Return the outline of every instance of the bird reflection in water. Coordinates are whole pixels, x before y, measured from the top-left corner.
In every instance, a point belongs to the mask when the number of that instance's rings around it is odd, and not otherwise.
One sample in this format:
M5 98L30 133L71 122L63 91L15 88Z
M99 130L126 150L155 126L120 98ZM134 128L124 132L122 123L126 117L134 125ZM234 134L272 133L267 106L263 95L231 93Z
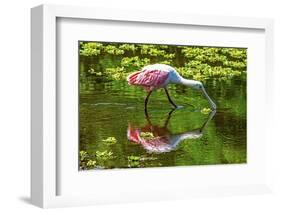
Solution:
M157 125L153 125L147 112L145 109L145 115L147 122L146 126L140 128L136 127L136 128L129 124L127 131L127 137L130 142L135 143L142 145L145 150L150 153L162 153L169 152L175 149L183 140L190 139L195 139L203 137L204 130L207 126L214 116L216 112L215 110L210 112L206 121L202 125L201 127L193 130L184 132L177 134L172 134L168 128L169 121L172 115L175 111L175 108L169 112L163 128Z

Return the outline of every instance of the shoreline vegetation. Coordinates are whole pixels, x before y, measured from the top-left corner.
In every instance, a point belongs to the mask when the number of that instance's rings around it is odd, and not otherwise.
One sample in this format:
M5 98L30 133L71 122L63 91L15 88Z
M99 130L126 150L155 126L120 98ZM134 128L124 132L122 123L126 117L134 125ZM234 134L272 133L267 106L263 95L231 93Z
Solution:
M247 61L247 49L243 48L213 47L178 46L174 45L133 44L113 43L85 42L80 42L79 54L80 58L80 77L93 77L97 82L119 80L125 80L128 74L141 69L145 66L149 64L159 63L166 64L173 66L183 77L203 81L208 79L227 80L237 77L246 77ZM90 64L90 66L82 67L86 64Z

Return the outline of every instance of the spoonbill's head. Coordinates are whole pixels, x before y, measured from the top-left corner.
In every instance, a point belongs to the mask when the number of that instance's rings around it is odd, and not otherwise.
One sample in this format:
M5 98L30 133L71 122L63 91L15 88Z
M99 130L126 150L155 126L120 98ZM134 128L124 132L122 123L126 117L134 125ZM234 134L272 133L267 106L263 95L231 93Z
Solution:
M192 80L181 78L180 83L188 87L190 87L194 89L202 91L203 93L206 97L210 105L212 110L216 110L216 105L209 96L206 91L202 83L199 81Z
M195 81L192 87L194 89L198 90L202 90L203 86L203 84L199 81Z

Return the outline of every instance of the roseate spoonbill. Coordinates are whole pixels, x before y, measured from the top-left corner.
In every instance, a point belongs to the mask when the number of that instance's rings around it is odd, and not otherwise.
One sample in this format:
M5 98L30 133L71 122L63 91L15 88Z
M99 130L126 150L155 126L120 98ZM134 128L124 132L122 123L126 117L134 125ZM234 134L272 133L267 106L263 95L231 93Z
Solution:
M181 143L184 139L197 139L203 137L203 131L210 121L214 116L216 112L215 110L209 113L208 119L204 122L200 128L193 130L184 132L177 134L172 134L167 127L172 113L174 112L174 108L169 114L163 127L160 127L152 124L147 113L146 118L148 123L145 127L139 128L134 128L129 124L127 131L127 137L129 141L142 145L145 150L150 153L160 153L169 152L176 149L177 145ZM141 132L150 133L149 137L142 136Z
M169 101L175 108L179 108L172 100L168 92L167 88L168 84L181 84L186 86L197 90L201 90L207 99L209 103L212 110L216 110L216 105L207 93L203 85L200 81L191 80L181 77L177 71L172 67L168 65L162 64L155 64L146 66L140 71L135 72L131 74L127 77L128 84L133 85L141 86L147 90L148 94L145 100L145 109L147 106L148 100L153 90L159 89L160 88L164 88Z

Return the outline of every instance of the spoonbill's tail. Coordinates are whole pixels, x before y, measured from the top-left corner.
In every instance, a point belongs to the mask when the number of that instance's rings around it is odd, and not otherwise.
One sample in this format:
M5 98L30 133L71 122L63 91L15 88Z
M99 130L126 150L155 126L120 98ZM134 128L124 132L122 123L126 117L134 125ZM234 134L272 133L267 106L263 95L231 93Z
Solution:
M127 77L127 80L128 84L133 85L137 85L137 79L139 75L141 72L142 71L139 71L135 72L131 74Z

